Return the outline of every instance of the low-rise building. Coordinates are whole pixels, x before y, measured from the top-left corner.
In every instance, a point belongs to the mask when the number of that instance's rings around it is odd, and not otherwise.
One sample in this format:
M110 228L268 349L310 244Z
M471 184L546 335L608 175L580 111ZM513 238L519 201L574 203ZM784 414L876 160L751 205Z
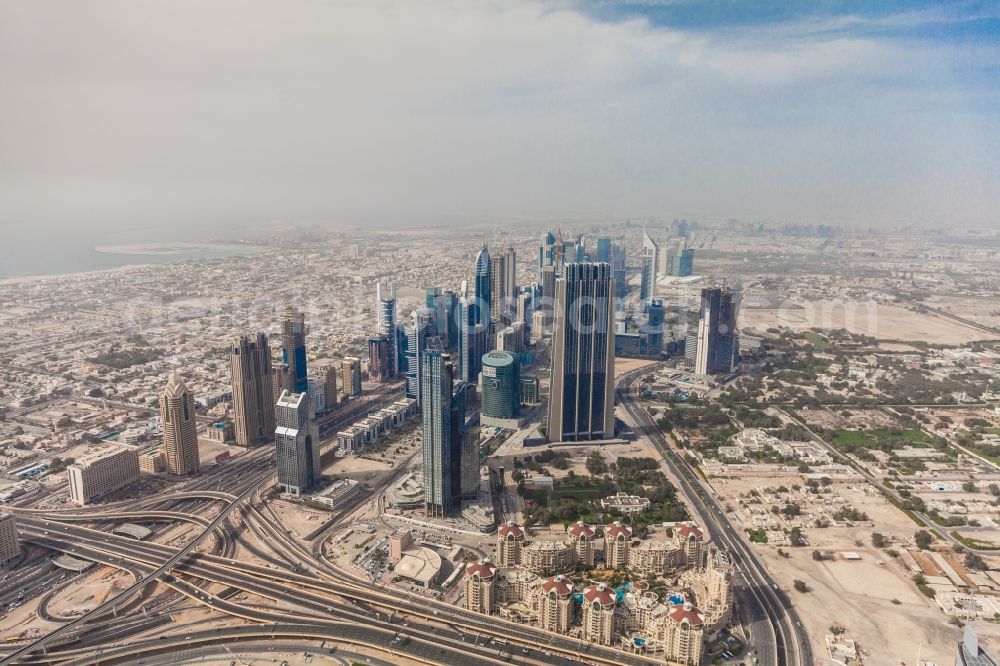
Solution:
M619 492L615 495L604 498L600 501L601 507L606 510L615 509L624 514L628 514L639 513L649 509L651 503L649 499L644 497L629 495L624 492Z

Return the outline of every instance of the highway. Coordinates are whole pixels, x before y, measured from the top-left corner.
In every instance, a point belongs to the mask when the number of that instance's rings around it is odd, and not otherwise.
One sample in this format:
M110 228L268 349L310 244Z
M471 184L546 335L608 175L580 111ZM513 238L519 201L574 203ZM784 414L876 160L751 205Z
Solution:
M751 642L756 647L759 663L764 666L808 666L814 663L809 639L789 600L780 589L754 554L738 529L730 523L716 499L706 490L688 464L672 447L646 410L634 401L629 386L638 376L648 372L650 368L643 368L620 377L616 388L618 404L626 411L635 424L637 436L646 437L654 445L681 484L681 489L691 502L716 546L727 552L746 584L737 593L751 620Z
M276 554L271 560L302 564L302 574L291 573L284 565L258 566L229 557L178 549L152 542L141 542L79 525L79 512L59 513L32 511L20 513L26 540L83 558L122 568L141 568L149 573L142 580L156 578L196 602L228 615L256 622L295 622L305 626L350 616L351 620L387 631L399 631L388 619L390 611L405 619L407 636L454 648L461 655L474 654L493 659L496 647L488 642L502 636L512 644L508 648L523 663L572 664L571 657L581 653L592 663L638 666L657 662L646 658L588 644L527 626L473 613L401 590L373 588L371 582L341 571L315 555L310 544L295 539L275 525L274 517L262 514L252 502L244 502L239 508L241 522ZM163 509L195 499L224 504L225 509L201 531L202 538L217 528L239 502L259 494L260 485L271 481L270 467L254 475L246 472L257 467L265 454L253 450L227 468L233 475L216 475L216 486L243 489L235 499L230 493L197 490L170 494L144 502L138 511L98 509L94 512L102 525L111 518L124 522L149 515L146 505ZM214 583L271 599L273 606L250 608L210 594L189 584L190 580ZM10 655L8 662L39 647L39 641ZM68 634L79 622L65 624L61 633ZM154 515L158 519L170 518L172 513L163 510ZM464 663L443 655L438 663ZM387 474L377 492L395 477ZM115 598L119 604L125 601L127 591ZM341 512L344 517L355 509L351 507ZM106 612L107 603L94 612ZM53 631L45 642L56 639ZM199 512L209 508L200 504Z

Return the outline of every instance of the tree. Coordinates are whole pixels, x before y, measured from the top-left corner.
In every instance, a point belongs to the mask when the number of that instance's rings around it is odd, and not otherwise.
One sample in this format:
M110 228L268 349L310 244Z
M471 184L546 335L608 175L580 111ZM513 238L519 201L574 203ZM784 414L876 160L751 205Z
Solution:
M965 481L962 485L962 489L966 492L973 493L978 492L978 489L973 481L969 480L970 481Z
M933 540L933 538L931 534L925 530L920 530L915 533L914 537L917 547L922 550L925 550L929 548Z
M88 391L87 395L92 398L99 398L104 396L102 389L98 388L94 388Z
M586 461L586 468L591 475L599 475L607 473L608 467L603 455L597 451L593 451Z
M814 550L812 553L812 559L815 561L821 561L825 559L825 556L818 550Z
M809 587L806 582L795 578L793 585L795 590L801 593L805 593L809 591Z
M873 532L871 536L872 543L873 547L878 548L883 548L887 545L888 541L885 536L878 532Z
M971 552L965 554L964 563L965 567L969 569L979 570L983 570L987 568L987 564L981 556Z

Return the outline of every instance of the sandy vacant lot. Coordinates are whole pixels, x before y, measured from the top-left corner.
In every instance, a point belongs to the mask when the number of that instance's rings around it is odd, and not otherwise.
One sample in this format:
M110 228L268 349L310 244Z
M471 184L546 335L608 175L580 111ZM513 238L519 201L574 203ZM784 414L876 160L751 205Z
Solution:
M902 307L869 303L843 303L826 300L797 304L802 306L777 309L742 309L740 317L740 326L764 330L770 327L785 327L799 332L813 328L843 328L853 333L866 335L885 340L920 341L944 344L959 344L975 340L991 339L995 336L952 320L929 314L918 314Z
M921 595L902 566L871 545L871 533L877 530L897 544L909 542L918 526L884 499L869 492L864 484L837 484L832 489L850 505L868 514L875 527L827 528L805 528L804 533L810 545L803 548L783 548L790 556L786 558L778 555L776 547L753 546L765 565L793 601L816 649L822 651L824 636L830 625L841 624L870 654L865 663L876 664L916 663L918 645L922 636L921 658L939 664L949 664L953 658L951 648L959 630L948 624L946 617L931 600ZM801 476L770 479L713 479L713 486L735 507L735 495L763 486L804 485ZM811 590L803 594L793 589L795 579L806 581ZM861 553L861 561L846 561L840 554L845 551ZM813 549L833 555L832 559L817 561L812 558Z

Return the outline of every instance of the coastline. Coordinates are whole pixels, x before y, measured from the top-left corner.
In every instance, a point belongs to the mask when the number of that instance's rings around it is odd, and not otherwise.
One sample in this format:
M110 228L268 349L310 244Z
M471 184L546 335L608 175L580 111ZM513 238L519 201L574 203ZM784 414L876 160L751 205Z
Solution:
M127 252L123 250L109 252L98 250L98 247L112 248L116 247L121 248L148 247L156 243L113 246L97 246L89 249L109 256L143 254L153 257L165 258L177 255L177 260L171 261L145 262L137 261L110 267L64 273L49 273L33 275L19 275L0 277L0 286L5 286L35 282L44 282L62 279L78 279L91 275L114 273L126 273L137 269L212 259L255 256L273 251L275 248L268 246L254 246L229 243L212 244L208 243L190 244L190 248L182 252ZM236 252L226 255L202 257L182 257L183 253L195 251L222 251L248 248L249 246L257 249L251 252ZM168 244L175 247L178 243Z

